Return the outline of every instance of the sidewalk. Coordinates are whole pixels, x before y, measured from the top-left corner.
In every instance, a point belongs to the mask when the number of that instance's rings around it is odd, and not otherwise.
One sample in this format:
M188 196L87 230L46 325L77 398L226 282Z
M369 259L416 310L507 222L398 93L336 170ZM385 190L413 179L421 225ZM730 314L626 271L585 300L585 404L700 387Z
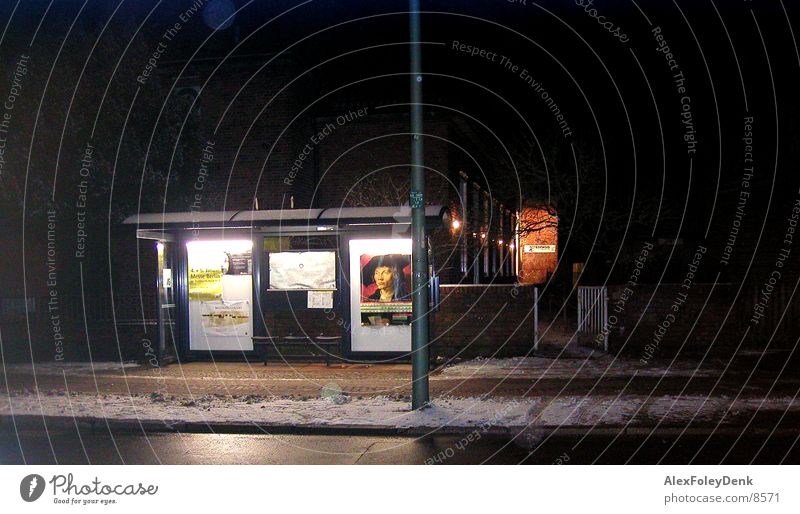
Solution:
M67 423L113 424L155 430L246 427L275 430L281 428L335 428L400 431L442 429L456 432L478 428L488 431L519 431L527 429L680 428L757 427L771 431L776 425L797 427L800 419L799 379L775 381L776 372L756 374L748 380L750 370L730 368L724 373L726 362L662 361L646 363L593 353L556 358L477 359L433 371L430 380L433 407L420 412L410 412L410 365L350 364L326 367L321 364L272 364L267 367L242 363L191 363L152 370L135 364L104 363L38 364L34 367L9 365L0 379L0 413L5 423L45 417Z

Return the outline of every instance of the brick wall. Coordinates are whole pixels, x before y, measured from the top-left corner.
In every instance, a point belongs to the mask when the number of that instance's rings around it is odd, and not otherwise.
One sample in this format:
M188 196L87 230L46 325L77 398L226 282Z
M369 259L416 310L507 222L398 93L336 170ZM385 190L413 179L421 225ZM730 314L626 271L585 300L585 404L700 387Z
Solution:
M374 114L366 107L364 115L343 123L337 122L338 116L316 119L318 129L328 126L334 127L318 146L320 180L315 195L316 205L320 207L383 205L407 203L408 184L410 180L410 148L409 123L407 114ZM425 153L427 204L448 204L447 199L458 192L452 184L454 170L450 170L449 155L449 122L442 120L425 120L425 134L438 137L424 137ZM349 114L351 110L344 110L341 115ZM364 193L363 188L367 193L374 192L374 196ZM392 194L396 190L400 191L400 195ZM385 186L393 191L384 191Z
M446 358L502 357L526 355L532 353L535 331L534 322L535 286L505 285L451 286L441 286L441 305L432 322L431 358L442 357Z
M307 207L311 188L309 181L301 179L289 185L284 182L293 162L301 152L310 124L304 116L292 122L301 107L301 100L307 96L308 79L301 79L279 94L280 90L300 73L300 68L289 58L276 60L264 69L257 71L268 58L255 56L227 61L215 72L216 60L194 65L190 77L182 78L178 88L199 87L210 77L199 98L203 139L213 141L213 160L205 185L201 210L215 210L224 207L232 210L252 208L254 197L258 198L260 209L273 209L288 208L289 196L294 195L296 208ZM199 156L205 146L200 146L197 150Z

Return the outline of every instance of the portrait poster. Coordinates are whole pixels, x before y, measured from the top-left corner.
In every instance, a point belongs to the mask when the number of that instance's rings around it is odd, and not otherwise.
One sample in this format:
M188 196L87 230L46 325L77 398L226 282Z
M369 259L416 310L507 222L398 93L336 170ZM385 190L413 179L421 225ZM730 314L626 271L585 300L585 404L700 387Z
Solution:
M408 295L411 291L411 266L412 242L410 238L352 238L348 244L347 265L348 269L347 280L350 285L348 293L351 325L350 330L350 352L377 352L406 353L411 351L411 299ZM406 289L398 294L390 293L384 286L383 297L375 280L376 257L381 261L392 261L402 271L394 274L405 282ZM380 258L380 256L400 255L401 258Z
M360 254L360 282L360 307L362 326L404 325L411 323L411 255L402 253L393 253L389 254Z

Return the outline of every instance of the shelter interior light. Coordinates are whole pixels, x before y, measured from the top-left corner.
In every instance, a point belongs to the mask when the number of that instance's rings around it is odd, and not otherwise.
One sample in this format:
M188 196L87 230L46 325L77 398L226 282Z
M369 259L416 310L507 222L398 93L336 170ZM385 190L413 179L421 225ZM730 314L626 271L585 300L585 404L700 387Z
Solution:
M187 249L190 251L196 251L202 253L227 252L236 253L245 252L252 249L252 240L210 240L206 241L190 241L186 243Z

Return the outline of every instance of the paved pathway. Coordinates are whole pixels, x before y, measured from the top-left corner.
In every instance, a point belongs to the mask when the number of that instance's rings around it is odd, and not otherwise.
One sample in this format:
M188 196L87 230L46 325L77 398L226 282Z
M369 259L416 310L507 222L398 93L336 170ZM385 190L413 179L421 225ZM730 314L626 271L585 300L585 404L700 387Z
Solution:
M266 367L259 364L195 362L156 369L133 367L99 370L94 373L84 368L59 368L52 366L39 366L34 374L30 367L13 367L0 374L0 391L22 392L38 390L51 394L61 392L103 394L149 394L154 392L181 397L192 397L208 395L279 397L288 398L319 397L324 387L334 385L352 397L381 395L402 397L410 394L410 366L398 364L339 364L327 367L323 364L272 364ZM800 378L768 370L749 376L749 369L730 369L723 376L722 367L705 369L693 375L693 367L685 364L664 373L669 363L656 363L658 373L645 373L604 356L604 360L564 359L535 361L525 369L483 371L474 365L434 372L430 383L432 396L475 397L485 395L497 397L522 397L596 394L601 395L633 394L646 395L706 395L712 392L716 396L763 396L771 389L774 396L794 396L800 388Z

